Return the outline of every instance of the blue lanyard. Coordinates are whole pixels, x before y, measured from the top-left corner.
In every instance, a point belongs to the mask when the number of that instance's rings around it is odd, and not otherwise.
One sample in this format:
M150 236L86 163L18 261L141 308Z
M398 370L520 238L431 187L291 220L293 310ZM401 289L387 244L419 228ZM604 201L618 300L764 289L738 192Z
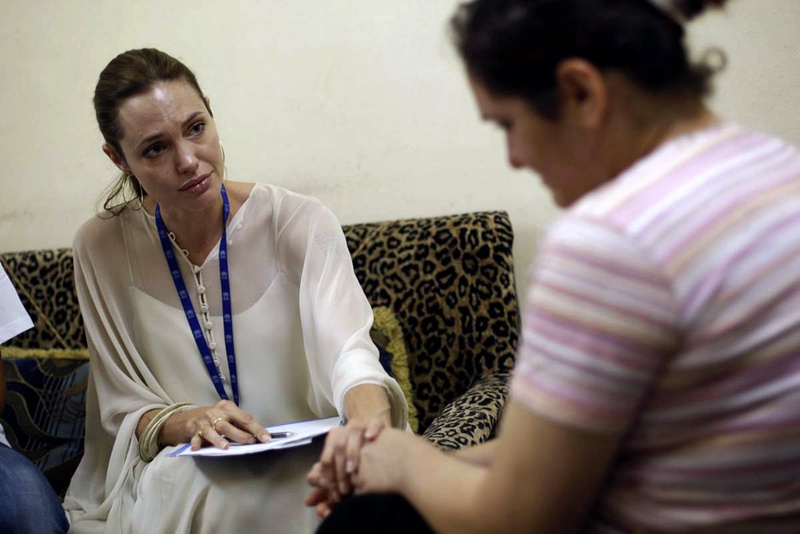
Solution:
M198 319L177 262L168 233L161 217L160 206L156 204L155 218L162 249L170 270L172 277L195 341L214 385L221 399L229 400L225 391L211 352ZM239 396L233 336L232 317L232 308L227 254L227 240L226 225L230 209L229 201L224 185L221 186L221 194L223 201L223 231L219 247L220 281L221 287L225 343L231 383L235 403L239 406Z

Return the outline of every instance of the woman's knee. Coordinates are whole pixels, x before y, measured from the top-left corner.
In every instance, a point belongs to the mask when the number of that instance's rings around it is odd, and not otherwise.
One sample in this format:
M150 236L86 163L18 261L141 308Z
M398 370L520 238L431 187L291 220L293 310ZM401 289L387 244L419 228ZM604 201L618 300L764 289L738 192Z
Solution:
M65 532L68 527L66 517L60 502L52 487L44 476L27 458L5 446L0 446L0 500L3 504L0 508L0 532L6 533L27 532Z
M433 533L431 528L411 504L401 496L393 494L373 494L352 497L344 501L335 507L333 511L320 527L316 534L370 534L376 532L380 532L384 534L403 534L412 532L420 534Z

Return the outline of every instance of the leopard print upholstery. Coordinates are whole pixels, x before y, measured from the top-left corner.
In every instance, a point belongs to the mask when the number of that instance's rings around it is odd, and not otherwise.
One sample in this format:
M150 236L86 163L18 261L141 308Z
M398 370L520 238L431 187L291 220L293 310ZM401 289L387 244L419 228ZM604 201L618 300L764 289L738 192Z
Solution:
M13 339L13 346L27 348L50 349L78 349L87 347L74 282L72 250L68 248L62 248L0 254L0 261L18 293L35 326L30 330L21 334Z
M509 373L497 373L481 380L475 384L465 393L446 406L424 433L424 437L443 450L454 450L476 445L494 437L508 391L507 382Z
M395 312L406 340L412 386L420 423L419 431L444 450L480 443L492 435L507 393L505 384L516 352L518 315L512 256L513 231L507 213L498 211L344 226L356 273L372 306L388 306ZM74 286L72 252L66 248L0 254L0 259L33 319L35 328L14 338L13 345L26 348L86 348L85 337Z
M506 212L483 212L451 216L394 221L345 227L345 232L357 275L372 306L391 306L402 327L408 351L410 371L420 423L420 432L443 449L481 442L490 435L506 395L505 380L513 365L516 350L518 315L512 256L513 231ZM438 414L453 415L451 403L458 398L465 402L470 398L478 404L488 403L474 412L461 410L460 414L464 426L458 431L435 423ZM487 390L469 389L481 381L495 377L496 388L486 397ZM490 414L486 418L477 416L478 412Z

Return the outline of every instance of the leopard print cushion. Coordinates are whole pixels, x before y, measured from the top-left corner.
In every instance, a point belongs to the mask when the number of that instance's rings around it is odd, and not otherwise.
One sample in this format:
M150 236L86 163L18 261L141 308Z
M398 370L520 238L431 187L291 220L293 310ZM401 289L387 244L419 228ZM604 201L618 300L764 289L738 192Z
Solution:
M424 433L424 437L442 450L454 450L477 445L495 436L508 392L508 383L509 373L498 373L476 383L468 390L445 407Z
M34 328L13 338L13 346L25 348L50 349L78 349L87 347L74 283L72 249L66 248L0 254L0 261L16 289L25 308L34 322Z
M506 212L483 212L459 215L346 226L345 233L357 276L372 306L387 306L393 309L405 335L420 431L424 433L444 408L481 379L495 375L504 376L513 366L516 349L518 315L512 256L513 231ZM501 405L505 395L502 389L496 402ZM475 425L486 424L475 418Z

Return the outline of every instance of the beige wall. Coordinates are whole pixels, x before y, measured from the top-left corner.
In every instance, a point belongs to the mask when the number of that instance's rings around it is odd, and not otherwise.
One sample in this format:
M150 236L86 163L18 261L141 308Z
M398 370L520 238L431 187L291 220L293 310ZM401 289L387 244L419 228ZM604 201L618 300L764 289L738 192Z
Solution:
M99 71L117 53L133 47L156 46L183 59L196 73L212 101L226 149L229 175L233 179L270 182L320 197L346 223L493 209L508 209L515 227L517 272L521 274L532 257L539 234L557 213L535 176L507 169L500 132L479 122L458 63L448 43L444 24L456 2L449 0L169 0L0 0L0 102L3 120L0 137L0 251L69 245L76 227L93 212L99 194L115 173L100 151L101 140L94 123L90 97ZM733 0L728 13L710 15L691 31L697 50L712 42L727 50L730 62L713 103L726 116L781 135L800 145L800 124L795 107L800 80L800 0Z

